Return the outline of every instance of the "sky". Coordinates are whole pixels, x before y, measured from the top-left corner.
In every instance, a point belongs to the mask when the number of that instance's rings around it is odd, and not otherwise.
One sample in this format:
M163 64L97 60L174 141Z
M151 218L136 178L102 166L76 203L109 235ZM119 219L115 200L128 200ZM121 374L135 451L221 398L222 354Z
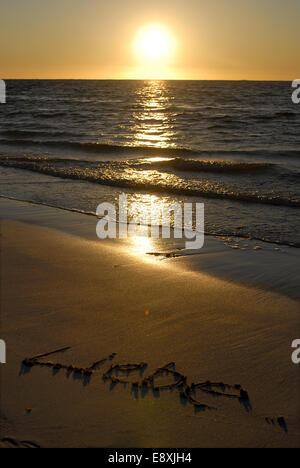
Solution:
M0 78L30 78L113 79L149 79L292 80L300 77L300 0L67 0L0 0Z

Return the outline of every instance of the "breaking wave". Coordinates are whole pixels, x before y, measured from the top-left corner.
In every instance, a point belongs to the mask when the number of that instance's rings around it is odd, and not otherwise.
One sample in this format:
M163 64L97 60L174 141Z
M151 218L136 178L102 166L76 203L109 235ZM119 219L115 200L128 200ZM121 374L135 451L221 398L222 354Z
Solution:
M186 160L178 159L163 161L140 160L120 162L103 162L79 161L72 159L59 159L26 157L18 158L8 158L0 157L0 166L10 167L27 170L59 178L81 180L109 186L146 191L152 193L160 193L231 200L236 201L295 207L300 207L300 200L270 193L268 194L235 188L234 191L223 185L199 180L187 180L173 173L160 172L153 164L165 164L172 168L188 170L219 172L238 172L269 168L269 164L241 163L229 163L221 161L199 161L189 160L185 167Z

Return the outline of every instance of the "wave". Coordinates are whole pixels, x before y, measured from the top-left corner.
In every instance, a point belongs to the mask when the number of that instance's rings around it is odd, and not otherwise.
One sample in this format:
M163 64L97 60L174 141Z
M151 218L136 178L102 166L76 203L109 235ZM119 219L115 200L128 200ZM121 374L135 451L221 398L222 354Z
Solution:
M31 113L31 114L33 118L44 119L50 119L60 117L64 117L68 115L67 112L68 111L48 111L44 112L35 112Z
M97 142L90 142L47 140L5 139L0 139L0 144L14 146L37 146L67 149L71 149L82 152L100 154L121 154L147 156L151 155L156 156L205 156L209 157L216 156L245 156L270 158L274 157L283 158L289 157L294 158L300 158L300 150L296 149L265 150L246 150L242 149L238 150L221 150L197 149L181 147L165 147L134 145L122 145Z
M288 111L279 111L279 112L271 114L259 114L250 116L251 119L254 120L277 120L281 118L286 119L295 119L300 115L296 112Z
M63 117L67 115L67 111L38 111L19 109L21 110L15 110L7 112L6 115L8 117L16 117L21 116L26 118L27 117L32 117L38 119L44 119L42 118L48 119L60 117Z
M206 172L221 173L244 172L248 173L249 171L265 170L275 165L271 163L254 163L232 162L212 160L210 161L197 160L180 158L176 158L163 161L153 161L151 164L156 166L167 167L182 171L195 172Z
M0 134L6 137L12 138L17 137L23 137L27 138L34 137L67 137L65 136L72 137L76 135L69 133L64 132L66 131L51 130L47 131L41 130L2 130L1 129ZM28 141L30 145L34 140L19 140L22 141Z
M6 161L10 166L14 160L19 165L22 161L24 164L29 163L43 163L80 164L87 164L91 166L97 165L99 167L107 167L108 165L113 168L119 168L121 169L129 167L143 169L150 169L154 167L166 169L175 169L179 171L196 172L227 173L244 172L248 173L252 171L264 170L277 166L272 163L259 163L233 162L218 160L200 160L180 158L168 158L160 160L160 158L156 159L142 159L123 161L101 161L93 162L89 160L79 160L70 158L66 159L62 158L38 157L34 156L30 157L0 157L0 165L2 160L4 165Z
M0 166L10 167L23 169L65 179L82 180L108 186L137 190L146 191L150 193L162 193L193 197L198 197L230 200L234 201L265 204L292 207L300 207L300 200L272 194L260 194L256 192L247 192L235 189L234 191L222 186L210 185L208 186L198 181L198 185L192 184L174 175L170 178L160 177L156 177L161 173L157 172L153 178L153 173L149 176L148 171L136 170L136 162L131 166L129 162L123 163L96 163L59 159L53 160L49 158L6 158L0 157ZM218 169L223 166L217 166Z
M16 146L44 146L64 149L65 148L87 152L108 154L113 153L129 154L127 155L140 153L142 155L166 155L189 154L198 154L195 150L183 148L166 148L147 146L118 145L106 143L85 142L65 141L53 141L16 139L12 140L6 139L0 139L0 144Z

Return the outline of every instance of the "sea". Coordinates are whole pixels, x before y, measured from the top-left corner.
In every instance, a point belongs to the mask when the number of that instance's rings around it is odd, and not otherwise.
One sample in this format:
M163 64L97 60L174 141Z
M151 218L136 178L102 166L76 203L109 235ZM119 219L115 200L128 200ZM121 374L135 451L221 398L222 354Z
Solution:
M100 203L107 202L118 205L119 194L128 194L128 203L141 213L149 215L159 207L176 203L205 203L205 234L219 236L238 236L300 248L300 106L292 102L293 89L290 82L216 81L58 80L6 80L6 104L0 104L0 192L1 196L93 215Z

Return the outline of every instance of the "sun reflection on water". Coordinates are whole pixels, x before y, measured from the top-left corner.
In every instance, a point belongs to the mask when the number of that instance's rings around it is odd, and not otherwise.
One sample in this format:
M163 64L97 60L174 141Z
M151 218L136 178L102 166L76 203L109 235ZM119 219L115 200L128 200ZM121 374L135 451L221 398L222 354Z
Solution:
M177 115L171 110L173 98L164 81L144 81L136 91L135 109L132 115L133 121L134 138L131 142L131 146L144 146L156 148L169 148L174 147L174 123ZM159 226L164 206L171 205L173 198L168 196L140 193L136 193L130 197L129 219L145 219L147 224L136 228L129 237L130 248L134 254L139 256L143 255L148 262L159 262L155 256L145 255L150 252L155 252L161 245L161 241L152 237L148 227L154 218ZM178 185L178 177L174 174L153 169L128 167L123 169L120 177L129 182L145 187L149 182L158 186L167 186L171 184ZM174 159L172 158L155 156L143 159L147 163L158 163Z
M168 206L172 203L170 197L161 195L161 196L146 194L138 193L131 197L130 204L130 208L129 213L132 217L132 219L139 219L146 220L146 223L149 227L151 224L151 220L155 220L160 221L160 216L163 211L164 207Z
M168 161L174 160L174 158L160 157L153 157L149 158L146 158L145 161L152 163Z
M133 115L134 119L136 123L134 127L135 135L133 145L143 145L164 148L173 146L172 139L175 135L172 124L172 115L168 110L172 99L166 89L166 84L162 81L151 81L145 83L142 87L138 89L136 93L137 101L137 110Z

